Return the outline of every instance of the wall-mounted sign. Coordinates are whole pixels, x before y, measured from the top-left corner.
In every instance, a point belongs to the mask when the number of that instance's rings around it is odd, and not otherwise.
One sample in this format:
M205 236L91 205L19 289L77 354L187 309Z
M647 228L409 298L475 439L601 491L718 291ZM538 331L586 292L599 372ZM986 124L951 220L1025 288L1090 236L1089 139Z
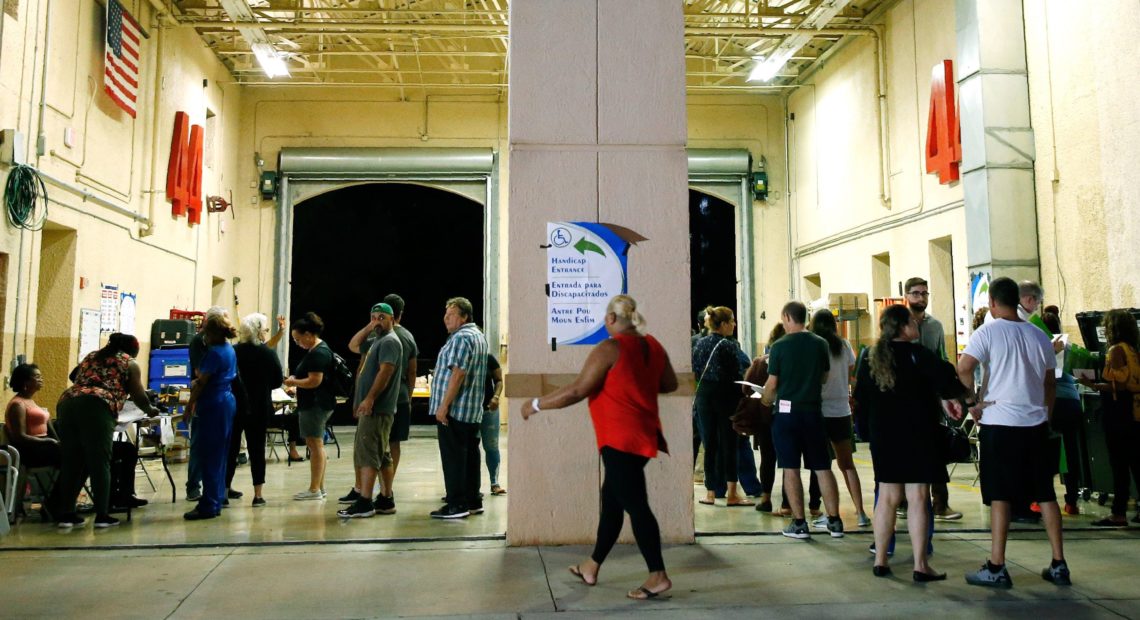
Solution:
M202 195L202 175L204 128L200 125L191 125L187 112L176 112L168 169L166 195L172 206L172 216L177 217L187 215L189 224L199 224L203 204Z
M119 319L119 307L120 299L118 286L115 285L103 284L101 288L100 301L100 333L112 333L118 331Z
M590 222L550 222L547 226L547 238L543 245L547 250L548 337L553 345L584 345L597 343L608 337L604 325L606 306L613 296L627 292L627 252L630 246L645 238L619 226Z
M982 272L976 272L971 275L971 282L970 295L972 312L976 312L980 309L989 307L989 291L990 277L988 273Z
M955 99L953 69L953 61L943 60L934 66L932 73L931 91L925 159L927 173L937 173L940 184L947 184L960 179L959 168L962 156L960 124Z

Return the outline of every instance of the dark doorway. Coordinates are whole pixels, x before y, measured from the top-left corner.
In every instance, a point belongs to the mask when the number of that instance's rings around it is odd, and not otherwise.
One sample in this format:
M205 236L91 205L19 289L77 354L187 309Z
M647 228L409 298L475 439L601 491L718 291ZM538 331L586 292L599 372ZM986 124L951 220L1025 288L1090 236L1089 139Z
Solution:
M483 324L484 209L481 205L451 192L412 184L377 183L343 188L304 201L294 208L290 316L296 318L308 311L316 312L325 322L324 340L354 367L359 358L346 347L353 334L368 322L370 307L394 291L407 302L402 324L414 334L420 351L418 369L420 376L429 371L447 335L442 320L447 298L465 296L473 303L476 322ZM332 421L340 425L353 423L348 405L339 407ZM289 364L294 368L304 351L290 343Z
M729 203L715 197L689 189L689 214L691 281L690 285L691 301L690 320L695 328L697 314L709 305L730 307L737 315L737 280L735 207Z

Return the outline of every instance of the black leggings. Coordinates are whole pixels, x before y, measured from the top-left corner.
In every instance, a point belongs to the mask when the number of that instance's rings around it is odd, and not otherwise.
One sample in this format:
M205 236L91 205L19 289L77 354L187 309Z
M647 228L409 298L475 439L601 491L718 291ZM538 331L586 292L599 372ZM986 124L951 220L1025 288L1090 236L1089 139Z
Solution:
M598 565L602 564L618 539L624 522L623 512L628 513L637 544L650 572L664 571L659 528L648 502L644 470L649 458L619 451L605 446L600 452L606 475L602 487L601 511L595 547L591 557Z
M1113 401L1111 394L1105 396L1105 408L1103 414L1104 431L1109 461L1113 475L1113 491L1112 514L1117 517L1126 515L1127 502L1131 494L1132 478L1135 478L1140 487L1140 447L1137 443L1140 439L1140 424L1134 421L1131 414L1131 399L1129 394L1125 393L1125 397L1118 397L1119 401Z
M771 425L761 424L755 436L754 442L760 453L759 476L762 492L771 495L774 489L774 485L777 459L771 432Z
M245 415L240 413L235 416L231 433L231 441L227 464L226 479L227 489L232 487L232 482L236 472L237 462L240 451L242 433L244 432L251 471L253 486L264 484L266 468L265 450L266 440L266 419L255 414Z

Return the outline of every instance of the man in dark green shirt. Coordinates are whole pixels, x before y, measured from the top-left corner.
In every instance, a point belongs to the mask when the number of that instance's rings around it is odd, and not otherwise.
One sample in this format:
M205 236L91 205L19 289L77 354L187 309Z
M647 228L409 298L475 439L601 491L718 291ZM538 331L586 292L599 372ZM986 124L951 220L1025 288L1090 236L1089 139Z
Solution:
M790 538L807 539L811 536L804 514L803 485L800 473L801 459L805 468L816 472L828 517L827 529L833 538L843 538L843 525L838 515L838 487L832 471L827 438L823 424L821 392L830 368L829 355L826 341L805 329L807 309L801 302L790 302L782 309L781 320L787 334L771 346L768 363L769 377L763 391L762 402L773 407L772 433L779 467L784 470L783 479L794 521L781 533Z

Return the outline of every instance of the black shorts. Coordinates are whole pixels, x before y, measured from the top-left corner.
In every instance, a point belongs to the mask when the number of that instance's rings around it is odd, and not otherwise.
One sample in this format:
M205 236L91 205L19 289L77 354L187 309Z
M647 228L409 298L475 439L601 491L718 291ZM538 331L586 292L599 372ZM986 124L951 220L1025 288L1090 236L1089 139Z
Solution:
M829 442L824 426L824 418L820 412L799 412L773 414L772 436L777 458L777 466L782 469L801 469L801 459L803 468L814 471L826 470L830 469L831 459L828 452Z
M411 419L411 403L397 403L396 411L393 423L389 437L389 442L400 442L407 441L409 438Z
M1027 505L1032 502L1044 503L1057 501L1052 477L1056 474L1058 458L1051 454L1057 443L1049 441L1050 431L1047 423L1032 427L1017 427L993 425L981 425L979 433L979 457L980 479L983 503L987 505L994 501L1010 502L1017 506Z
M837 418L825 417L824 422L825 431L828 439L831 443L840 443L844 441L850 441L852 446L852 452L854 452L854 435L851 415Z

